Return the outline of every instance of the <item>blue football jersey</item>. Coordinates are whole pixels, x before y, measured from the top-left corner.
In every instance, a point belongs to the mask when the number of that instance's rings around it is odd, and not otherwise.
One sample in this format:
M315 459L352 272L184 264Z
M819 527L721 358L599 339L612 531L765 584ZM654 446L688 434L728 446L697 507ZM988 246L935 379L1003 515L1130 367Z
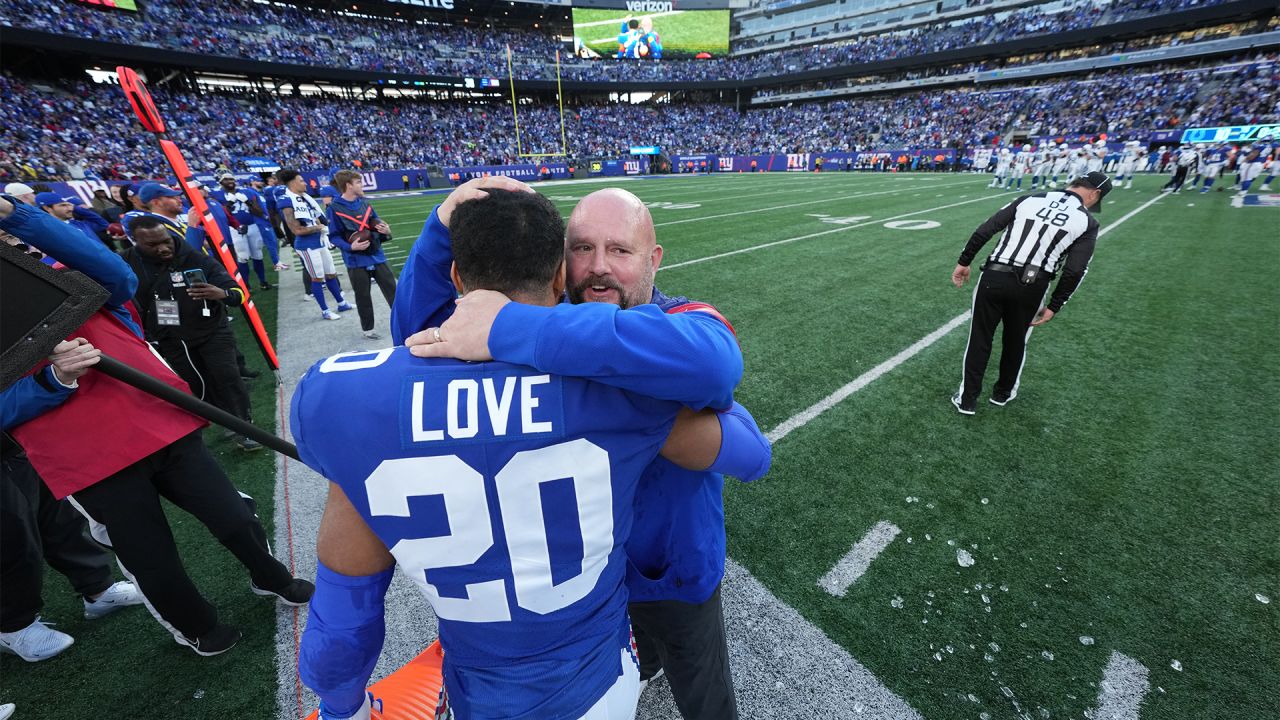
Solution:
M457 718L579 718L615 683L622 671L621 650L629 640L624 581L627 565L623 548L631 529L633 497L640 475L659 453L680 406L584 380L550 375L517 365L415 358L403 347L333 356L313 366L295 390L292 412L292 429L303 461L342 488L353 505L429 600L439 619L446 688Z
M210 191L210 196L223 204L232 216L243 225L254 222L255 217L249 210L249 200L258 196L251 188L237 187L235 191L229 192L222 188Z

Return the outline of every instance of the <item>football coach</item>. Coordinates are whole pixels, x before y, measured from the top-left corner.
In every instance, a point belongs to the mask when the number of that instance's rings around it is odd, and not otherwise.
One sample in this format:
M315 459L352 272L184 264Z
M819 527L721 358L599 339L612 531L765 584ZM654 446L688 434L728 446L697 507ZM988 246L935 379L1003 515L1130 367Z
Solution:
M961 414L974 416L997 325L1004 322L999 376L988 400L1001 407L1016 397L1025 357L1025 346L1033 329L1050 321L1070 298L1086 273L1098 237L1098 223L1093 214L1099 211L1102 198L1113 188L1109 176L1095 170L1072 181L1065 190L1044 192L1020 197L997 212L974 231L959 258L950 280L959 289L970 278L970 265L983 246L997 233L1004 231L998 244L984 264L973 299L971 329L964 358L962 382L951 402ZM1052 280L1060 270L1061 276L1047 304L1043 305Z

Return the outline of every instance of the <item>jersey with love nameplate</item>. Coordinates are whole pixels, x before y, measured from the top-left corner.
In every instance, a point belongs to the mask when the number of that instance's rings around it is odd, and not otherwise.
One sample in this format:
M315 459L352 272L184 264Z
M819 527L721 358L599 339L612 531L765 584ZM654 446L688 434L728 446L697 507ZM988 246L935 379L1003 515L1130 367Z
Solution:
M634 493L640 476L664 444L679 406L584 380L550 375L517 365L416 358L402 347L333 356L315 365L297 386L292 409L293 431L302 460L340 487L407 575L420 587L438 615L446 687L456 718L579 718L617 681L629 632L623 583L627 565L623 548L631 529Z

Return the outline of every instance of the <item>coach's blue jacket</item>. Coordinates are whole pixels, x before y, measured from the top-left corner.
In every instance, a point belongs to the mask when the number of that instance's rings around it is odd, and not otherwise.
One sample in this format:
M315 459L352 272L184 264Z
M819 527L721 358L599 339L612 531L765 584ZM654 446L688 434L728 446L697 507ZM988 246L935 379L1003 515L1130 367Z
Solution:
M547 308L511 303L500 310L490 336L489 349L495 359L565 376L583 377L660 399L678 401L694 409L729 407L744 366L734 331L715 313L679 311L690 303L686 298L669 298L655 289L650 304L623 310L612 304L588 303ZM629 561L627 584L631 602L666 600L700 603L709 599L723 577L726 543L722 494L723 478L719 473L688 471L659 457L645 472L636 494L634 527L626 548ZM391 322L394 343L401 344L413 333L442 324L452 313L456 292L448 275L452 260L449 232L434 210L409 254L400 277Z

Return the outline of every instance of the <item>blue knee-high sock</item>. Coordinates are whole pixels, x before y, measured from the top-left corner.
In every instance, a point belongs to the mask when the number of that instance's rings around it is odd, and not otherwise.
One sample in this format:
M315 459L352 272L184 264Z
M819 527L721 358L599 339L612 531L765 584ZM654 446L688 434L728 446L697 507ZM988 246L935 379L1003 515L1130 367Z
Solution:
M1241 188L1242 192L1247 192L1250 188L1253 182L1252 178L1251 180L1243 181L1241 184Z
M327 287L335 299L340 305L345 303L342 293L341 286L337 278L335 277L326 279L324 283Z
M262 259L259 258L251 260L253 268L261 283L266 285L267 281L265 273L265 267Z
M1208 192L1216 180L1213 178L1206 178L1202 187L1201 193Z
M325 299L324 292L325 287L324 283L316 281L311 284L311 293L316 300L319 306L322 311L327 311L328 307Z
M237 262L237 266L241 277L247 286L249 284L251 276L249 272L249 268L248 264L241 262Z
M1270 185L1276 176L1275 174L1269 174L1266 178L1263 183L1265 185Z

